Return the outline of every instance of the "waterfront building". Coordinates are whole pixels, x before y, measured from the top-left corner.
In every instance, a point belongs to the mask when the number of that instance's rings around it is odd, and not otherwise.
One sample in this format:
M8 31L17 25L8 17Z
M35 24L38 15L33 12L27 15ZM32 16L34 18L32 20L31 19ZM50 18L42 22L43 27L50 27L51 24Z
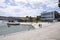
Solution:
M51 11L53 12L42 12L41 15L41 21L46 21L44 22L48 21L49 22L58 21L58 18L60 18L60 14L56 11Z

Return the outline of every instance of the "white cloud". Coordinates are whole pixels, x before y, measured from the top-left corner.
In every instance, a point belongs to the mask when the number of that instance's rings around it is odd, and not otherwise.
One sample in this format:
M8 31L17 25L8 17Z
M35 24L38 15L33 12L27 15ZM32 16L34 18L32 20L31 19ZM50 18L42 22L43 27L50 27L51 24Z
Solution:
M4 0L0 0L0 6L5 7L6 7L6 3L5 5Z
M46 6L52 8L57 8L58 7L58 3L54 3Z
M27 16L25 15L34 16L38 15L43 11L45 11L44 7L41 6L46 5L47 8L56 8L57 6L57 0L15 0L14 3L18 5L14 6L13 6L9 4L7 5L3 2L5 1L3 0L1 1L0 2L0 6L7 6L5 9L0 9L1 12L6 12L4 13L14 16ZM14 2L12 0L9 1ZM55 5L55 3L56 3L56 4ZM2 15L3 15L3 14L2 13ZM9 15L7 15L7 16L8 16Z

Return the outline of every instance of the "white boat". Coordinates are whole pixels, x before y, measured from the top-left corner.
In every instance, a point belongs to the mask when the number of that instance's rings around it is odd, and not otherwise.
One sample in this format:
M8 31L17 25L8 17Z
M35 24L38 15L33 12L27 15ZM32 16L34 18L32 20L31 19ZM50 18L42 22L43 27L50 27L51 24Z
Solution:
M7 25L20 25L20 23L18 22L8 22Z

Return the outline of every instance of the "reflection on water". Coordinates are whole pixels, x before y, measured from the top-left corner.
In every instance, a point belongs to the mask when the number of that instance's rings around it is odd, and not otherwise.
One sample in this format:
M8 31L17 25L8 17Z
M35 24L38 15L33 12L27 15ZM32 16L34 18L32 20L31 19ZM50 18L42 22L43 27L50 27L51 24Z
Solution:
M33 29L35 28L30 25L18 25L12 26L12 24L9 28L8 25L6 23L4 24L5 23L1 24L0 22L0 35L6 35L12 33L24 31Z

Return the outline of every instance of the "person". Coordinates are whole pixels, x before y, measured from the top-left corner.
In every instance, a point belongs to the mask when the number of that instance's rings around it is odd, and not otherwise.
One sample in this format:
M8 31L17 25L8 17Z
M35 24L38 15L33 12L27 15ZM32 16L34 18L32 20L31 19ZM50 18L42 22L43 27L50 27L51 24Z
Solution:
M39 24L40 29L42 26L42 24Z

